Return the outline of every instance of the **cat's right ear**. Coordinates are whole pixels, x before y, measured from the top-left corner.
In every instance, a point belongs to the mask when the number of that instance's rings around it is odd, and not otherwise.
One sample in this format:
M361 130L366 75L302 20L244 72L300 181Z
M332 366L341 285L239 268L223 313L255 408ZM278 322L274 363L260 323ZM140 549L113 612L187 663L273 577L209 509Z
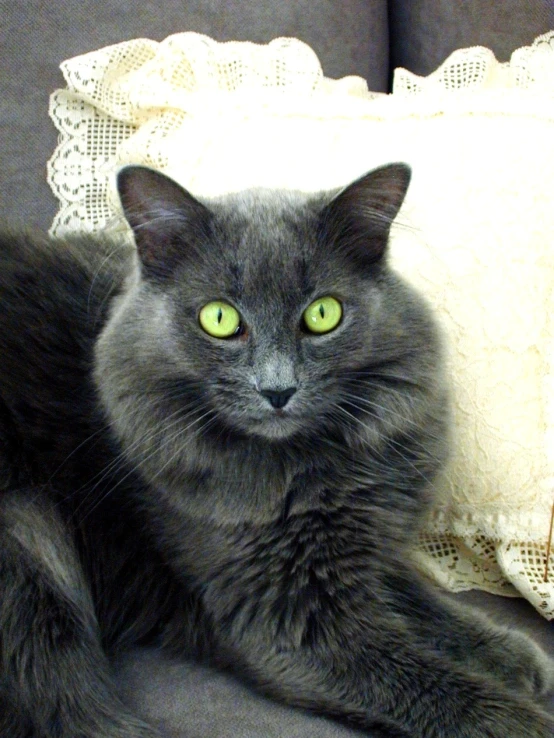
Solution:
M207 234L211 217L210 211L186 190L173 180L165 175L148 167L131 165L120 170L117 177L117 187L124 214L134 233L135 241L145 277L157 280L167 279L185 258L189 249Z

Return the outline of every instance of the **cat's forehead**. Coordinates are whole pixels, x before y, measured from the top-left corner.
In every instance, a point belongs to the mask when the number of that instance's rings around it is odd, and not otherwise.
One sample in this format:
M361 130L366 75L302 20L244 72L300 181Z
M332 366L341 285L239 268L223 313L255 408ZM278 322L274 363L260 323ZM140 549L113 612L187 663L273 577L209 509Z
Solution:
M246 294L251 290L292 291L308 292L321 267L317 255L317 204L307 196L296 192L276 192L258 189L240 193L226 198L224 203L213 208L217 222L216 237L219 241L222 272L220 276L230 283L233 288Z
M229 195L222 201L212 203L212 211L215 215L220 231L227 237L231 248L245 256L251 253L255 242L258 246L255 253L267 257L273 255L278 259L281 252L273 247L280 245L289 250L289 256L295 253L307 253L313 245L319 208L317 201L302 193L294 191L275 191L263 189L253 189Z

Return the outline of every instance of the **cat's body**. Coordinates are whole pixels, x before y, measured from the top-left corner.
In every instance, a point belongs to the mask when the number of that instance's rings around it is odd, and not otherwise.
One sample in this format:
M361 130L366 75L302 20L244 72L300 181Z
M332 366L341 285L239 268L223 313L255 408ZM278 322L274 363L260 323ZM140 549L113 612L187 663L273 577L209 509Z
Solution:
M137 241L139 263L134 249L85 238L59 243L13 235L0 241L0 738L121 738L155 733L129 715L115 694L106 654L136 643L156 642L185 655L198 655L234 669L266 693L368 729L373 736L427 738L550 738L554 724L534 700L549 686L552 665L532 643L447 604L421 582L409 563L409 547L432 496L433 480L448 451L448 404L435 325L423 301L387 268L384 255L390 226L409 182L405 167L377 170L336 197L248 193L201 205L170 181L143 168L127 169L120 177L120 196ZM314 303L326 321L327 295L342 307L338 321L314 333L304 317ZM240 315L236 329L223 337L208 333L201 310L215 304L219 322Z

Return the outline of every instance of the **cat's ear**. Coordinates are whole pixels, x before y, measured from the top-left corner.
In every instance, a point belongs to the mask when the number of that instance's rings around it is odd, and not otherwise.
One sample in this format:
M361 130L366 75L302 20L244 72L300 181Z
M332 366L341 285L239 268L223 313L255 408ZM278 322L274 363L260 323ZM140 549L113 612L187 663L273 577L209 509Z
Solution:
M139 257L143 268L143 273L146 278L163 279L171 275L177 265L184 260L191 245L197 243L208 230L211 217L210 211L179 184L165 175L147 167L133 165L125 167L119 171L117 178L117 188L125 217L133 230Z
M376 169L363 176L340 191L324 209L321 215L321 225L323 237L328 244L330 242L362 264L371 264L380 260L386 249L390 228L403 202L411 177L411 170L406 164L394 163Z

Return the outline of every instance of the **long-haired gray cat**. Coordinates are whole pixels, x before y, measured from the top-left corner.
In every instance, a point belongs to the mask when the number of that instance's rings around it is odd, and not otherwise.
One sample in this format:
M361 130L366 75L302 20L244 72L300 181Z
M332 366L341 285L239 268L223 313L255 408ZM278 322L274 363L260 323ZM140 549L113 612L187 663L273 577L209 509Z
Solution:
M554 722L539 704L552 682L552 664L533 642L446 601L418 577L409 562L409 549L433 494L433 480L446 455L449 412L435 323L422 299L387 267L386 250L390 227L410 181L407 167L397 164L376 169L338 193L314 195L253 191L201 203L167 177L141 166L122 169L117 182L123 209L135 235L136 250L88 236L59 242L26 235L0 237L0 738L133 738L156 735L120 702L110 671L110 656L131 645L150 643L233 670L269 696L346 722L382 738L553 738Z

